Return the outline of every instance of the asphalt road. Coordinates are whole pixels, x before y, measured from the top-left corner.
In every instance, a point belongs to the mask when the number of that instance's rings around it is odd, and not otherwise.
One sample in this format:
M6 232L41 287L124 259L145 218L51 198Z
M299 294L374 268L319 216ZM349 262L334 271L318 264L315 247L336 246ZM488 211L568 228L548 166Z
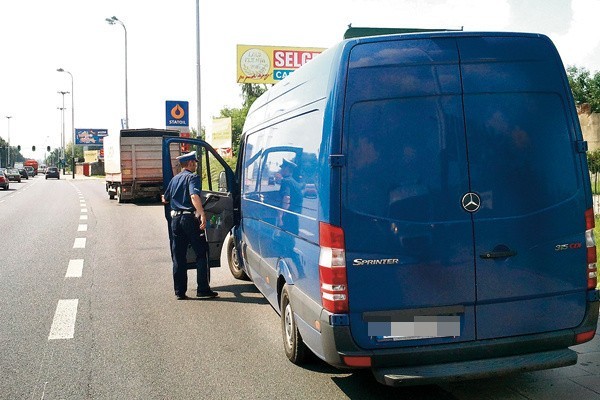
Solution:
M109 200L102 179L45 180L42 175L19 184L11 182L11 191L0 191L0 219L3 241L0 259L0 399L374 399L393 398L406 399L557 398L551 387L562 378L559 372L543 372L491 380L395 389L379 385L368 371L351 372L337 370L317 360L304 368L290 364L283 352L278 315L251 283L234 280L224 262L222 268L213 269L211 286L222 295L219 299L177 301L173 293L168 239L162 206L154 203L122 204ZM538 388L540 379L550 383L537 397L525 396L529 389ZM195 293L195 272L189 271L188 295Z

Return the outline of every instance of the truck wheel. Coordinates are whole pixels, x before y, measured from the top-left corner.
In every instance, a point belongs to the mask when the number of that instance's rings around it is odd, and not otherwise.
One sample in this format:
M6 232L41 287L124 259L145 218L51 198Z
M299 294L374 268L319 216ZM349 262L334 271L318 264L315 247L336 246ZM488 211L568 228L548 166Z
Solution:
M118 203L123 203L123 200L121 194L121 187L119 187L121 186L117 187L117 191L116 196Z
M111 200L115 199L115 194L113 193L109 193L109 199Z
M285 353L289 360L296 365L301 365L306 362L309 350L303 340L298 330L295 319L293 310L289 298L288 286L286 283L283 288L281 296L281 324L283 341Z
M246 281L250 280L248 276L245 272L241 267L239 258L238 257L233 238L230 236L227 246L227 250L228 262L230 270L234 278L241 280L246 280Z

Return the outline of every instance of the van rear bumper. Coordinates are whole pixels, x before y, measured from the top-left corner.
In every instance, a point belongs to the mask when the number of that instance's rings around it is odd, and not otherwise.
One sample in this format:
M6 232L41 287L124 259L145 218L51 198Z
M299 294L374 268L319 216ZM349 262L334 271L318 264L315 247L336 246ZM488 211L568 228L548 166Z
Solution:
M343 356L371 356L371 366L378 381L390 385L423 384L429 380L445 380L468 379L501 374L559 367L576 363L577 355L567 348L577 344L576 339L577 334L596 330L600 303L596 293L593 300L589 298L585 317L579 326L572 329L506 338L480 340L448 344L368 350L358 347L354 341L349 326L333 326L322 323L323 354L327 362L339 368L350 368L343 363Z
M372 371L377 381L383 384L391 386L420 385L436 383L443 381L453 381L484 378L501 374L516 373L574 365L577 361L577 353L569 349L561 349L559 350L549 351L515 356L439 364L419 366L373 368Z

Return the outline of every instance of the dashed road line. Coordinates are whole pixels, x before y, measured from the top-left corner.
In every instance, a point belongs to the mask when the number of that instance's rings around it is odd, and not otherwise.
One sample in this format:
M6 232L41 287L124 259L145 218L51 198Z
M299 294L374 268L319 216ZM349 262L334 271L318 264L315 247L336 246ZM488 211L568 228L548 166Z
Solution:
M73 246L74 250L76 248L85 248L86 244L86 238L75 238L74 244Z
M87 224L79 224L78 229L79 232L87 231L87 226L88 228Z
M69 261L69 263L65 277L66 278L78 278L82 277L83 268L84 260L82 259L73 259Z
M59 300L57 306L48 338L48 340L68 339L72 339L74 336L75 325L78 305L78 299L65 299L63 300Z

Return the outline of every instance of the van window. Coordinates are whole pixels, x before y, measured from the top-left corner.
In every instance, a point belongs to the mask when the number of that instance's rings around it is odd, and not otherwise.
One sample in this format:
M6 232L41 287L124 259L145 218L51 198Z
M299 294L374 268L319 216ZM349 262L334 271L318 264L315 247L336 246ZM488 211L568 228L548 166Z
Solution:
M299 201L295 208L304 209L306 214L312 217L316 217L316 205L318 174L317 166L319 150L321 145L321 121L319 113L313 111L286 120L257 132L248 135L246 139L246 150L244 158L244 168L242 194L243 198L251 198L276 207L281 207L279 172L284 159L295 164L292 176L296 189L300 190L307 201Z
M362 102L354 104L351 109L347 134L348 171L347 206L354 211L372 216L396 220L419 221L430 221L448 215L455 204L449 205L443 193L464 191L468 187L464 135L461 104L459 96L431 96Z

